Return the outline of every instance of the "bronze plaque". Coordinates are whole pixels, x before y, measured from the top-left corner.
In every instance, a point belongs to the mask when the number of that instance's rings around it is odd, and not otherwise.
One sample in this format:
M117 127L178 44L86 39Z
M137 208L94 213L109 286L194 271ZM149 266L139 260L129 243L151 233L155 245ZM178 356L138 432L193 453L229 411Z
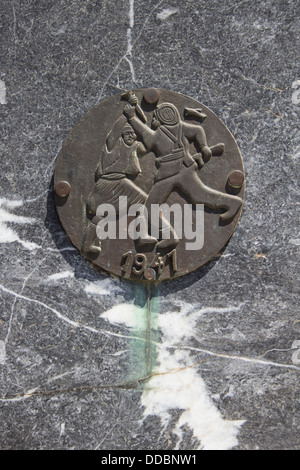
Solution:
M125 279L148 281L160 281L181 276L198 268L213 258L224 246L234 231L241 212L244 195L244 168L238 147L231 133L213 112L195 100L178 93L152 88L134 90L105 99L89 110L74 128L64 142L58 158L55 174L55 194L57 210L63 227L74 245L94 266Z

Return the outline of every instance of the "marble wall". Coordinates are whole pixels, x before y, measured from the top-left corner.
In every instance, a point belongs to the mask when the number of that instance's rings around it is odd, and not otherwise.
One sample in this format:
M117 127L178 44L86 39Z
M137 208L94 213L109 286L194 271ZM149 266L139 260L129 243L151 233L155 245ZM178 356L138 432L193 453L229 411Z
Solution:
M1 141L0 202L0 241L1 263L0 298L0 449L107 449L111 450L280 449L300 449L299 385L300 359L299 274L299 192L298 188L300 79L299 72L299 2L294 0L243 1L165 0L2 0L2 27L0 85ZM224 252L199 271L152 289L150 306L145 288L96 273L69 242L56 215L53 194L53 173L58 152L69 131L91 106L121 90L151 86L173 90L193 97L212 109L234 134L243 155L247 179L245 208L237 230Z

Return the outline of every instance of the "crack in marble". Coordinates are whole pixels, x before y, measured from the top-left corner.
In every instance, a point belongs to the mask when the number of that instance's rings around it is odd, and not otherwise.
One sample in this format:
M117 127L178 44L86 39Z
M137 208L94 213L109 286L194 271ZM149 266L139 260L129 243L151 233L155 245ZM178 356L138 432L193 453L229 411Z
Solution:
M273 111L270 109L264 109L264 111L269 112L275 117L279 119L283 119L284 117L284 113L278 114L277 114Z
M276 363L271 361L265 361L258 359L241 356L231 355L219 353L199 348L184 346L178 346L170 348L179 349L194 351L198 352L212 356L233 360L251 363L259 365L264 365L295 370L300 371L300 367L280 363Z
M286 352L294 350L296 348L290 347L292 348L280 349L277 348L271 349L267 351L263 354L261 356L260 355L258 359L260 359L264 357L268 354L272 352Z
M7 334L4 341L5 347L6 348L11 332L13 319L14 318L15 306L17 301L17 297L15 297L11 308L11 313L8 325L8 329ZM23 284L20 293L22 295L27 283L30 278L39 267L45 260L45 258L43 258L38 264L26 277L23 282Z
M46 397L64 394L83 392L88 392L104 390L113 389L125 389L123 390L133 389L138 387L145 381L149 380L152 377L147 377L139 379L132 382L125 383L119 384L112 384L95 386L73 387L68 389L64 389L48 390L38 391L39 386L36 387L23 394L19 394L8 396L0 397L0 402L14 402L36 397Z
M143 383L149 381L154 378L179 373L183 371L195 368L209 360L207 359L186 366L173 368L166 371L153 373L132 382L117 384L112 384L97 386L74 387L69 389L44 390L38 391L39 386L37 386L23 394L16 394L16 395L0 397L0 401L5 402L14 402L36 397L38 396L43 397L53 396L61 394L66 394L78 392L87 392L111 389L131 389L139 387ZM228 359L240 360L248 362L252 362L260 364L292 369L300 371L300 367L294 366L290 366L269 361L263 361L251 358L215 353L214 352L197 348L187 347L177 347L180 349L194 350L205 353L209 355L215 356ZM73 369L71 370L48 379L46 383L50 383L72 373Z
M240 311L242 307L246 306L246 302L241 302L238 306L218 307L201 307L200 303L191 304L181 300L173 300L173 304L183 309L182 314L185 315L191 315L196 317L208 314L219 314L236 313ZM168 300L164 304L169 305ZM174 312L166 312L167 315Z
M0 284L0 289L8 294L15 296L15 297L26 301L32 303L34 303L41 306L55 314L58 319L65 322L73 327L86 330L92 333L105 335L108 336L112 336L120 338L128 339L132 339L138 341L146 342L146 339L141 337L125 335L120 334L111 332L106 330L98 330L94 328L69 319L69 318L62 314L57 310L51 307L43 302L36 300L38 299L33 299L17 293L7 288Z
M148 342L147 339L140 337L127 335L123 335L105 330L99 330L73 321L68 318L55 309L42 302L17 293L6 288L0 284L0 289L5 292L18 298L40 305L55 314L59 319L76 328L81 328L93 333L107 335L127 339L133 339L137 341ZM263 360L241 356L229 355L215 352L203 349L176 345L178 346L169 346L168 349L180 349L196 351L213 356L223 358L253 363L261 365L267 365L295 370L300 370L300 367L285 364L277 363L270 361L263 361ZM215 312L224 313L235 311L241 307L242 303L239 307L231 308L203 308L198 314L201 312L202 314ZM149 342L159 347L163 347L159 344L150 340ZM25 279L28 280L30 275ZM20 291L23 292L24 288ZM33 274L34 270L31 274ZM24 282L23 285L25 287Z
M16 62L17 55L16 53L17 47L17 36L16 32L17 22L16 14L14 0L11 1L12 6L13 18L13 32L14 50L14 58Z
M94 450L99 450L107 438L108 437L112 434L113 430L115 429L118 424L119 423L115 423L111 428L106 434L101 441L95 448Z
M74 367L70 370L61 374L54 376L48 379L46 383L50 383L60 379L68 375L73 374L76 369L76 366ZM36 390L38 388L37 386Z
M130 382L126 382L119 384L112 384L97 386L75 387L68 389L44 390L38 391L39 385L33 388L23 394L18 394L10 396L0 397L0 401L18 401L24 399L32 398L38 396L51 396L60 394L64 394L78 392L84 392L108 389L124 389L135 388L139 386L144 382L156 377L165 376L169 374L175 374L185 370L191 369L197 367L204 363L208 360L203 360L188 366L174 368L167 371L161 372L153 373ZM69 375L73 373L74 368L69 371L53 377L47 380L46 383L50 383L63 377Z
M54 191L48 189L44 191L37 196L35 197L24 199L24 204L35 202L41 198L45 196L44 195L48 194L49 193Z
M241 310L246 303L245 301L237 305L228 305L224 307L202 307L199 303L193 304L178 300L174 300L171 311L168 301L163 301L158 318L158 328L162 334L162 342L157 345L158 352L155 367L151 374L143 373L144 377L148 375L150 379L145 383L141 401L145 411L143 421L150 416L156 416L160 418L163 430L170 426L172 433L178 436L177 449L181 448L184 427L188 426L204 448L208 449L217 447L228 449L238 445L238 435L245 420L234 421L226 419L214 404L201 374L201 364L210 360L210 355L218 360L217 366L222 366L221 358L233 361L244 361L248 371L250 364L267 368L266 373L271 373L271 367L286 368L297 372L300 368L274 362L241 356L221 354L205 349L187 347L183 346L189 338L195 338L195 328L200 318L205 314L231 315ZM106 315L106 319L113 323L124 324L129 328L137 329L140 325L136 321L136 311L133 309L125 314L124 310L113 308ZM180 415L175 424L172 420L171 410L180 410ZM191 353L194 349L206 355L200 363L201 357L193 357ZM180 307L180 311L176 310L175 306Z
M242 1L234 5L230 5L227 9L224 9L224 13L227 12L225 13L232 11L230 10L234 10L234 12L237 8L246 3L247 4L249 4L249 0L242 0Z
M244 80L249 81L262 88L273 91L281 93L286 90L286 88L280 89L282 88L277 88L271 87L264 85L263 85L259 83L254 79L252 78L248 78L241 74L241 76Z

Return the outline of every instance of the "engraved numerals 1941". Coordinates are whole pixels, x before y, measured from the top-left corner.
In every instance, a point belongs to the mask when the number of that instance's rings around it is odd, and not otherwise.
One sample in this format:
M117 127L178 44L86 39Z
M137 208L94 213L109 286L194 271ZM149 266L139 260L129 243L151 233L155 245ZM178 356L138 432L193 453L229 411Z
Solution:
M152 268L156 273L156 279L160 279L159 278L163 270L166 265L170 265L170 269L174 274L178 270L177 263L177 257L176 248L166 255L162 256L160 254L156 254L152 260L148 260L147 256L142 253L135 253L131 251L126 252L122 257L121 263L122 267L122 274L124 278L130 278L132 274L142 279L145 279L144 273L148 268Z

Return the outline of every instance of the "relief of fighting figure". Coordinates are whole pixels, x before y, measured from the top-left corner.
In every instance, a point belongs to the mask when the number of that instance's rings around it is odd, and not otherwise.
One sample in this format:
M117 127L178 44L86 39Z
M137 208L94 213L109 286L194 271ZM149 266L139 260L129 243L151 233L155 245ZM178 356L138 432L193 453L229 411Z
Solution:
M142 204L146 206L147 222L140 225L141 230L137 244L140 251L149 246L161 250L173 250L179 242L176 232L168 220L161 213L159 223L159 239L151 236L151 208L153 204L159 205L165 203L172 192L177 189L183 193L192 204L202 204L213 210L225 210L219 216L222 223L230 222L240 209L243 201L240 197L215 190L204 184L200 179L198 170L214 155L222 155L225 144L219 143L210 147L207 142L206 134L201 124L182 119L178 110L172 103L166 102L157 105L154 110L151 126L147 125L145 117L136 97L133 93L127 93L123 113L114 125L108 135L100 156L99 164L96 170L94 187L87 200L87 224L81 250L85 253L101 253L101 240L97 238L96 228L100 218L96 214L99 204L110 204L114 206L118 215L120 215L119 196L127 196L128 206L135 204ZM157 172L153 186L148 195L134 182L141 173L141 169L139 159L151 152L155 153ZM186 108L185 115L197 115L205 118L200 111ZM190 151L190 143L193 143L197 153L192 155ZM163 235L166 231L169 235L167 239Z

